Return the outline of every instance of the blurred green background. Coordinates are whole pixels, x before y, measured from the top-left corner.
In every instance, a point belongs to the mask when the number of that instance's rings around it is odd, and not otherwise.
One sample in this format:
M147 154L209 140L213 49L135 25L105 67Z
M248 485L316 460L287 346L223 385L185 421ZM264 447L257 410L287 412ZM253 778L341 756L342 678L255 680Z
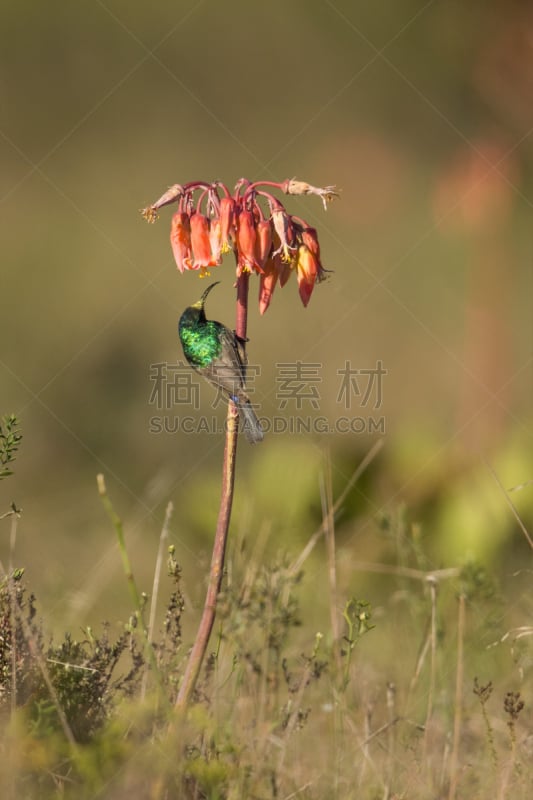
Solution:
M307 310L301 306L294 277L275 297L265 317L258 317L255 282L249 322L249 358L262 367L255 384L264 417L281 416L276 398L277 361L321 363L320 414L332 421L347 412L338 401L338 371L348 360L354 368L370 369L380 360L386 370L382 408L354 408L349 415L385 417L383 448L349 498L337 526L344 589L370 595L373 579L351 573L352 560L379 560L382 546L376 520L405 502L413 519L420 521L433 567L459 563L472 556L511 569L528 550L485 460L491 464L505 488L532 480L531 241L533 130L533 13L521 2L273 2L267 3L79 1L2 2L0 33L0 185L2 240L0 412L20 415L25 438L14 476L0 485L0 512L14 499L23 509L15 552L41 602L62 624L128 614L128 599L111 530L97 495L95 475L103 471L116 508L122 515L141 586L148 591L166 502L176 505L171 530L190 600L199 603L217 509L222 436L150 433L151 364L181 359L176 327L179 314L205 287L194 273L177 274L168 243L170 212L164 209L156 226L146 226L138 212L174 182L221 179L231 187L238 178L281 180L295 176L316 185L338 184L343 195L325 214L316 198L288 198L286 206L318 227L324 265L335 273L316 289ZM270 435L259 449L240 444L233 535L252 543L269 529L271 546L298 553L321 520L319 483L328 450L335 497L380 435L368 430L356 435ZM224 283L209 297L209 316L234 324L233 264L231 258L215 274ZM532 520L533 487L511 495L526 524ZM2 561L8 555L9 521L2 521ZM212 391L202 387L202 411L211 414ZM317 548L312 567L320 576L323 552Z

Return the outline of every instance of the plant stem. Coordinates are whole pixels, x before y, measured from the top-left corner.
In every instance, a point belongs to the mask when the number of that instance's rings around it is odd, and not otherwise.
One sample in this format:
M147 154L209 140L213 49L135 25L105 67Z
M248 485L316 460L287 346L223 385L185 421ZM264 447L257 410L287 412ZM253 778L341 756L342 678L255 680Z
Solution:
M466 598L464 594L459 594L459 603L457 633L457 658L454 712L453 744L452 748L450 768L450 776L448 800L455 800L457 792L459 774L458 773L459 750L461 733L462 716L464 659L464 643L466 608Z
M233 499L238 431L238 410L233 402L229 400L223 461L221 499L213 548L207 592L200 624L187 664L176 702L176 709L185 709L189 703L196 685L215 619L217 602L223 575L225 556ZM243 271L237 281L236 335L246 342L249 278L249 274Z
M433 576L429 576L427 582L429 587L431 602L430 631L431 656L430 665L430 679L428 692L427 703L423 749L425 759L431 734L431 728L436 680L437 631L437 582Z
M119 550L132 601L133 607L138 616L141 627L146 634L146 629L143 618L143 609L140 595L134 577L125 542L123 528L121 519L115 511L107 492L104 476L103 474L97 474L97 481L98 491L105 509L114 527L117 537Z
M328 567L329 589L330 620L332 635L332 647L338 675L340 675L342 667L341 652L339 645L340 641L339 621L338 617L336 555L335 540L335 517L333 507L331 461L329 448L325 456L325 473L321 480L320 490L322 506L323 525L325 533Z
M163 561L163 554L165 545L168 539L170 521L173 511L173 505L170 500L167 506L163 526L161 531L157 555L151 596L148 628L147 633L148 645L153 646L153 637L156 619L157 601L159 590L161 570ZM145 700L147 690L149 671L149 664L147 661L142 679L140 696L141 702Z
M247 326L248 301L249 285L249 272L243 272L239 277L237 283L237 301L236 324L236 335L241 339L246 340Z

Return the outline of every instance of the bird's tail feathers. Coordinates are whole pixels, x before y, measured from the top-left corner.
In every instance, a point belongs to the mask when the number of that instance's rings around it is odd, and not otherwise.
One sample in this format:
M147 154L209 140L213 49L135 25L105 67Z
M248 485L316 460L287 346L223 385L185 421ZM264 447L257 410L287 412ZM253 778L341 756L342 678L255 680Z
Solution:
M250 444L255 444L261 442L264 437L264 433L260 423L249 400L236 397L232 397L239 410L241 424L241 428Z

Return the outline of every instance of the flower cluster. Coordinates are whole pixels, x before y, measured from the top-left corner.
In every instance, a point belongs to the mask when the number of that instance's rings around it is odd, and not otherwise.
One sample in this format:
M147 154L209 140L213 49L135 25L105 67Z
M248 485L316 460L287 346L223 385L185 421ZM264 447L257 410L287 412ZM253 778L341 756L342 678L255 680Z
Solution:
M209 269L220 265L224 254L233 251L237 262L237 277L246 272L258 274L260 279L259 292L259 307L262 315L268 308L276 285L284 286L292 272L296 271L301 301L307 306L316 283L324 279L326 270L322 267L317 231L300 218L287 213L283 205L266 187L277 189L289 195L315 194L321 198L325 208L338 194L334 186L319 188L295 179L278 182L252 182L241 178L232 194L223 183L192 182L185 185L173 185L154 203L140 212L147 221L152 222L156 220L159 208L177 202L178 208L172 219L170 240L177 267L182 273L186 270L199 270L201 275L209 274Z

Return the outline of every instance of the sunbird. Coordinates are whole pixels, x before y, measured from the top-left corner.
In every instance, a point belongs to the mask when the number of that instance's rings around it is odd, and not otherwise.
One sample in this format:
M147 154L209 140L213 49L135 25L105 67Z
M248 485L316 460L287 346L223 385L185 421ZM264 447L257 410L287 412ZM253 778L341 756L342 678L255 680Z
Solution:
M213 385L221 389L225 395L235 403L239 412L242 428L249 442L253 444L263 441L264 434L259 421L252 407L245 385L246 356L243 341L236 334L220 322L206 319L204 307L208 294L219 282L210 285L201 296L200 300L185 309L179 321L179 335L185 357L191 367Z

